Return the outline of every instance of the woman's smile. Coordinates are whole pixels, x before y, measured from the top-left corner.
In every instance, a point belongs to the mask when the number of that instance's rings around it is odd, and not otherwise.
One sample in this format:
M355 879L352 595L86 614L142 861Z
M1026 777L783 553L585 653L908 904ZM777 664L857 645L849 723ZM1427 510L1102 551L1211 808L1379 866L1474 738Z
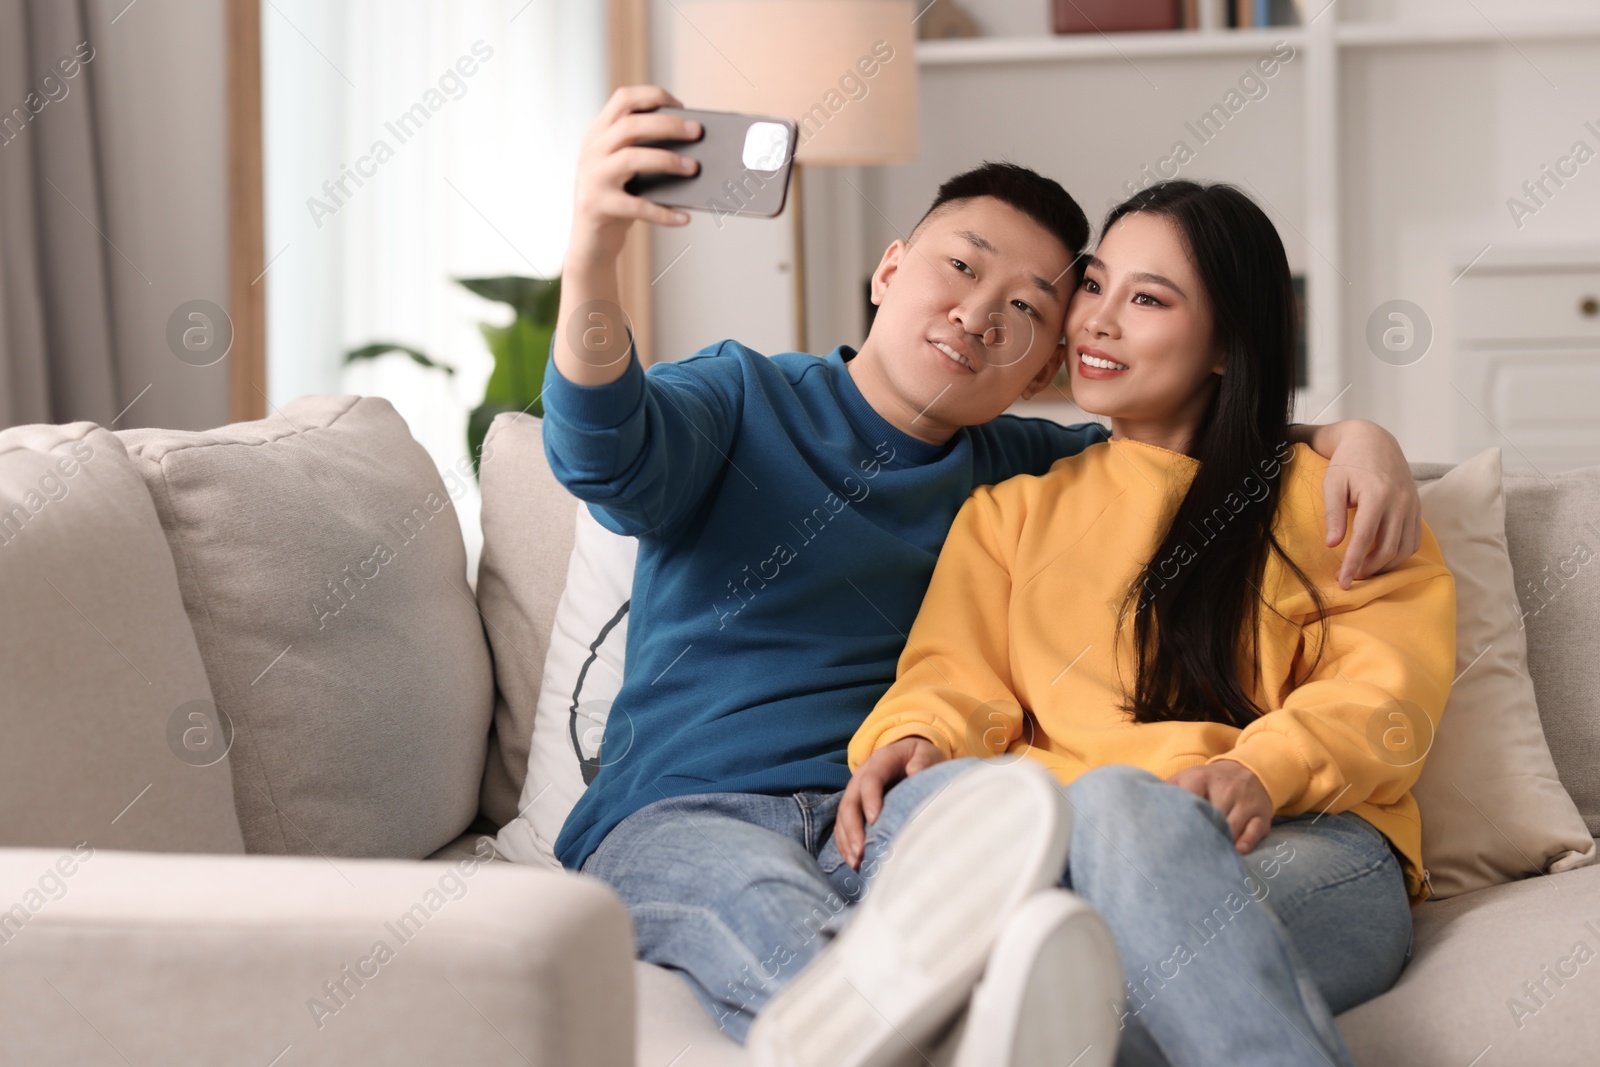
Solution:
M1078 345L1077 372L1087 378L1100 380L1118 377L1130 369L1128 365L1113 359L1103 351L1088 345Z

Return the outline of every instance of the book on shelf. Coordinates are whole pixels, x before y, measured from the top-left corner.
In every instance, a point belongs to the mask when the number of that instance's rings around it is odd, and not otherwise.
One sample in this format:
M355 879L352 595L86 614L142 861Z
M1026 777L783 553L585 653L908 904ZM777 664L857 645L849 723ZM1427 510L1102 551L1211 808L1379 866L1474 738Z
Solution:
M1292 26L1305 24L1307 0L1224 0L1226 25L1231 28L1256 28L1272 26Z
M1160 30L1175 30L1179 28L1180 8L1184 0L1052 0L1053 27L1056 34L1130 32Z
M1054 32L1058 34L1109 33L1172 30L1213 30L1300 25L1305 23L1308 0L1051 0Z

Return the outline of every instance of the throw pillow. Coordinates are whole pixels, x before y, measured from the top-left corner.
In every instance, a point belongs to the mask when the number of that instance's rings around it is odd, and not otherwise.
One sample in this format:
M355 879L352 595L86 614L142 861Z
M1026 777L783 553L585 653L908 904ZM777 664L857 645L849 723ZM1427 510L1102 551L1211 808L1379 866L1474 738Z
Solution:
M138 429L119 434L153 499L177 568L179 586L219 707L234 722L234 793L247 852L423 859L461 834L476 816L494 695L489 650L466 574L465 548L448 492L432 460L388 401L375 397L307 396L286 404L270 418L202 432Z
M613 701L622 684L628 618L637 541L603 528L585 505L577 506L574 541L566 582L554 619L533 726L527 773L516 817L500 829L497 845L503 854L517 862L560 866L552 848L567 817L605 760L620 758L626 749L602 751L601 742Z
M1558 776L1541 726L1506 538L1506 511L1499 449L1491 449L1420 485L1424 518L1433 531L1457 586L1457 677L1413 791L1422 815L1423 856L1435 898L1441 899L1525 877L1579 867L1596 860L1596 845Z

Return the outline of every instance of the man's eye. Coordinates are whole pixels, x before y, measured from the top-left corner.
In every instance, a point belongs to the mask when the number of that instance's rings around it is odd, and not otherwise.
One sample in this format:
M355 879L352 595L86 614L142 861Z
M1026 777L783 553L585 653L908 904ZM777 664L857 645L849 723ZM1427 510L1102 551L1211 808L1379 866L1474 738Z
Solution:
M1037 317L1037 314L1031 306L1020 300L1014 300L1013 304L1025 313L1031 316Z
M950 262L959 270L967 273L971 273L970 268L961 260L952 258Z

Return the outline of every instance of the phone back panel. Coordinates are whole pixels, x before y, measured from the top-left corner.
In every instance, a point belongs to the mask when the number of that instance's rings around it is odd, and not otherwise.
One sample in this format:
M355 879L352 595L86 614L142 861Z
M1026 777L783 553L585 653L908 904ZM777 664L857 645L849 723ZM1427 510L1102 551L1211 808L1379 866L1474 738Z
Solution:
M624 186L624 190L664 205L737 216L773 217L784 208L798 130L793 120L776 117L664 107L656 110L696 120L704 129L699 141L641 141L641 145L667 148L697 160L701 167L695 175L637 174Z

